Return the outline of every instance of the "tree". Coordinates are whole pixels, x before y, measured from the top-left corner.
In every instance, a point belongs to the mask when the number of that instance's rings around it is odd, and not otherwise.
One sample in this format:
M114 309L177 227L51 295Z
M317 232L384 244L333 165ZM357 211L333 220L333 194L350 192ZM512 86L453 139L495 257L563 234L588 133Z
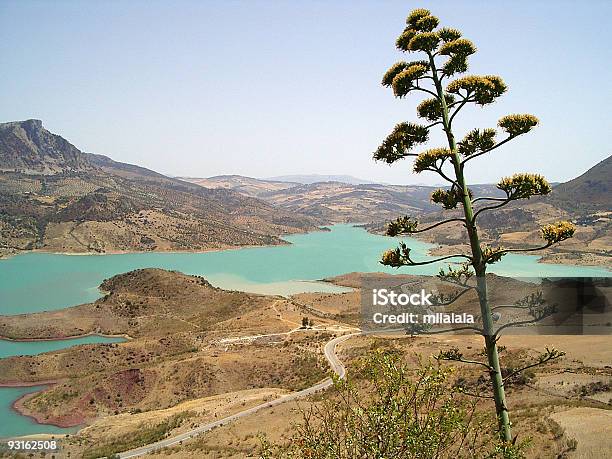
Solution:
M261 458L314 459L390 458L405 459L522 457L525 445L508 445L498 440L492 420L482 416L476 410L478 401L464 395L453 379L454 369L428 364L415 368L404 361L396 350L374 352L367 355L346 380L335 379L330 397L322 402L316 402L307 410L302 410L302 421L297 427L288 445L270 445L265 440Z
M308 328L310 323L308 317L306 316L305 315L302 319L301 324L301 328Z
M457 141L452 123L467 105L487 106L507 91L507 86L498 75L474 75L458 76L468 71L468 57L476 52L476 47L455 28L439 27L439 20L426 9L415 9L407 18L407 26L396 41L397 49L409 53L421 53L426 59L395 63L383 76L382 85L392 88L395 97L403 98L415 92L428 95L417 107L417 115L429 123L423 124L403 122L396 125L374 154L374 159L391 164L408 157L415 157L413 171L418 174L427 171L436 173L449 184L447 188L435 190L430 198L447 210L460 208L462 216L441 221L421 229L417 220L404 215L388 225L387 234L393 236L420 233L453 222L460 222L465 228L470 247L470 253L460 253L425 261L416 261L411 258L409 247L402 243L395 249L383 253L381 264L394 267L423 265L453 259L464 259L464 264L458 269L451 267L440 276L452 278L459 272L468 270L475 275L487 358L486 367L490 376L501 438L508 443L512 440L511 429L497 345L500 332L493 329L493 315L488 301L486 276L487 266L497 262L508 252L530 252L544 249L573 236L575 229L571 222L561 221L541 227L544 244L536 248L514 249L482 245L479 237L477 222L480 215L505 206L514 201L549 194L552 188L540 174L520 173L501 179L497 186L506 197L475 197L467 185L465 171L470 162L531 131L538 123L538 118L529 114L511 114L500 119L497 125L506 135L499 141L497 130L492 128L474 128ZM446 138L446 145L419 153L412 152L415 147L428 141L432 128L441 128ZM559 357L561 353L555 351L543 357L544 361Z

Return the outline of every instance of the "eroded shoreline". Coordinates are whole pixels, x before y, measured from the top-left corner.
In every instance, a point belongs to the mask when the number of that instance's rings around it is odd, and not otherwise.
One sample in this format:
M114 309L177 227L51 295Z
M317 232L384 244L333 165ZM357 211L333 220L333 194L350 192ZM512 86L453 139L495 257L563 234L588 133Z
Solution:
M0 335L0 341L19 342L34 342L57 341L66 341L89 337L92 336L98 336L104 338L122 338L126 340L131 340L134 338L127 334L108 334L93 332L78 335L62 336L43 338L12 338ZM99 344L97 343L86 343L89 344ZM12 356L8 356L7 358Z
M0 385L0 387L31 387L42 386L40 389L23 395L15 400L11 405L12 410L21 416L24 416L31 419L38 425L48 425L59 428L69 428L78 427L84 425L86 421L84 417L76 413L72 414L72 416L67 416L62 420L55 420L44 419L42 415L38 415L34 412L26 408L25 403L42 392L62 382L62 380L57 380L53 381L47 381L42 384L38 383L35 384L23 383L27 385L15 386L8 386Z

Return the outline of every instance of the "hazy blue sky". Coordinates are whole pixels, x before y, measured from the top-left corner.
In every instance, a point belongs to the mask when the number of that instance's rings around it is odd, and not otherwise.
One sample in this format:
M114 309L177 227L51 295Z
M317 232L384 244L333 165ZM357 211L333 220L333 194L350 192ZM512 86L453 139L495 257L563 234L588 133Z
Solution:
M40 118L48 129L63 136L84 151L105 154L117 160L135 163L172 175L204 176L233 173L261 177L294 173L337 173L396 183L438 183L432 175L413 175L409 161L393 167L371 161L371 153L398 121L417 120L414 108L420 97L397 100L380 83L381 76L402 54L394 49L395 37L403 30L406 14L415 7L428 7L444 24L461 29L480 49L471 59L471 72L500 74L511 89L494 107L466 110L458 129L495 126L498 118L506 113L533 113L542 120L539 129L474 164L467 177L474 182L490 182L509 172L530 171L544 173L550 180L565 180L577 175L612 153L609 144L612 105L610 33L611 1L528 1L522 2L458 1L346 2L296 1L292 2L230 1L14 1L0 0L0 121Z

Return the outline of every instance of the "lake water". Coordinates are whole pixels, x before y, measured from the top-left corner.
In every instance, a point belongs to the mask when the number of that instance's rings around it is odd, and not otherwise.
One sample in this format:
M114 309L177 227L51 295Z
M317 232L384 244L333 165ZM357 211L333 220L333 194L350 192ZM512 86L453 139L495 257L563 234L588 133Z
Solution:
M0 358L11 356L24 355L32 355L59 350L64 348L82 344L109 343L114 343L127 341L121 337L106 337L95 335L89 336L59 340L16 341L4 340L0 339Z
M44 386L34 386L30 387L0 388L0 438L6 438L34 434L61 434L70 433L79 429L73 428L69 429L57 427L51 425L39 424L31 418L17 414L12 408L13 402L24 395L30 393L35 392L44 388Z
M392 273L435 274L440 270L441 264L405 268L397 270L380 265L378 261L382 252L397 245L398 239L372 234L351 225L334 225L331 230L290 236L285 238L291 245L200 253L142 253L111 255L87 255L79 256L29 253L0 261L0 314L15 314L56 309L93 301L101 296L98 287L105 278L139 268L154 267L201 275L218 287L257 293L286 295L306 291L346 291L344 288L318 282L324 278L351 272L369 272L382 271ZM491 271L501 275L528 277L549 276L610 276L610 270L594 267L540 264L537 256L511 254L504 257L501 262L492 266ZM18 415L10 409L11 402L23 394L37 389L31 388L2 388L0 392L0 436L29 434L39 432L59 433L65 430L48 426L39 426L29 419ZM76 340L49 341L20 343L0 341L0 356L40 353L89 342L106 342L110 338L87 337ZM427 252L432 245L410 238L402 238L411 247L414 260L428 260Z
M0 387L0 438L42 433L54 434L74 432L78 428L62 428L49 425L40 425L31 418L20 415L12 409L12 403L23 395L41 390L45 386L33 386L31 387ZM113 343L125 341L122 337L105 337L93 335L84 337L62 340L23 341L23 342L0 340L0 358L17 355L33 355L62 349L80 344Z
M138 268L155 267L201 275L218 287L252 292L284 295L306 291L342 291L342 288L315 282L324 278L355 271L364 272L382 271L421 274L436 274L441 264L403 268L399 271L378 264L382 251L397 245L396 239L369 233L360 228L345 224L332 226L332 230L289 236L285 238L291 245L242 249L200 253L139 253L108 255L60 255L40 253L28 253L0 261L0 314L14 314L55 309L93 301L101 296L98 287L105 278ZM509 254L499 263L492 266L491 271L501 275L529 277L545 276L609 276L610 272L603 268L579 266L540 264L537 256ZM402 238L411 248L415 259L428 259L427 252L433 245L409 238Z

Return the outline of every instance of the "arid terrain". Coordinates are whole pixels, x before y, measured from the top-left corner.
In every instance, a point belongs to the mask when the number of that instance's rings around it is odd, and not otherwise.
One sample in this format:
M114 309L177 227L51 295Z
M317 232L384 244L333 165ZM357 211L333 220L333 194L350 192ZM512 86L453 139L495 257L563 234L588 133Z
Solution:
M369 223L385 221L404 214L415 215L438 210L437 206L430 202L430 195L437 187L372 184L359 184L331 181L308 183L283 182L232 175L206 178L184 178L184 180L212 189L229 189L248 196L256 197L278 207L320 218L330 223L347 222ZM474 189L481 193L494 194L498 192L493 185L475 185Z
M107 253L129 251L200 251L245 246L282 244L281 235L311 230L320 225L341 222L361 222L373 231L383 231L384 223L403 215L413 216L426 223L454 216L454 212L443 212L429 200L436 187L389 185L332 181L305 183L257 179L235 175L200 178L174 179L141 167L117 162L101 155L83 153L65 139L46 130L38 119L0 124L0 256L31 250L65 253ZM574 239L543 253L544 261L561 263L610 265L612 186L610 182L612 159L608 158L574 180L555 186L551 195L482 215L479 225L486 241L510 247L521 245L536 246L539 241L539 226L560 219L570 219L579 227ZM442 246L435 253L444 254L456 251L464 240L462 228L450 224L418 236ZM495 185L472 185L474 196L501 196Z
M483 239L490 244L511 248L528 248L542 246L539 227L560 220L571 220L577 227L574 237L542 252L538 252L543 262L610 266L612 258L612 208L612 157L608 157L580 176L568 182L554 186L551 194L543 197L536 197L518 204L513 203L504 208L482 214L477 222ZM418 238L439 245L432 253L436 255L445 255L469 251L466 241L465 230L457 221L434 228L431 231L414 235ZM438 210L415 215L423 227L447 219L462 216L458 211L442 211ZM385 224L381 222L365 225L369 230L381 233L385 231ZM475 192L474 196L481 196L480 192ZM487 195L495 197L495 192Z
M304 293L289 297L258 295L217 289L201 277L156 269L144 269L114 276L99 285L105 296L93 303L48 312L0 317L0 337L13 340L56 339L93 334L125 336L124 343L83 345L32 356L16 356L0 360L0 386L46 384L45 390L21 397L13 407L42 423L84 428L64 440L63 456L92 458L111 455L167 439L262 404L264 408L151 456L249 458L258 453L263 437L281 443L290 439L292 423L301 420L298 411L335 395L333 390L267 408L269 402L318 384L332 373L323 348L337 336L353 333L362 325L360 290L364 274L351 273L327 281L355 289L345 293ZM192 251L284 243L279 235L310 230L324 223L362 221L370 231L383 232L384 222L404 214L416 216L425 224L455 215L441 212L428 200L434 187L385 185L334 181L303 183L232 176L180 180L79 150L64 139L45 130L39 121L0 124L0 195L0 254L8 255L31 249L57 252ZM513 382L508 394L519 435L533 437L529 457L599 457L608 444L612 374L608 355L610 336L505 336L503 358L508 372L551 345L568 353L563 359L528 372L524 378ZM519 208L511 206L479 221L485 241L510 247L539 245L538 225L569 218L579 226L575 238L544 254L544 261L610 265L609 158L575 180L557 186L549 198L533 199ZM349 371L372 349L399 349L413 365L454 346L468 358L480 358L480 338L471 335L395 336L355 336L339 344L336 354ZM462 227L450 224L422 237L439 245L433 252L446 255L462 249ZM472 368L460 368L456 380L473 392L487 391L486 378ZM491 299L504 303L516 281L490 275ZM448 311L477 313L475 298L468 293ZM424 285L432 280L426 276L385 276L390 283L401 281ZM499 191L492 185L473 186L474 194L498 196ZM591 203L584 207L575 196L583 196ZM485 400L480 406L484 413L491 408Z
M322 222L317 219L276 208L263 201L228 190L212 190L165 176L144 168L114 161L105 156L83 153L63 138L44 129L40 120L0 123L0 256L31 250L78 253L105 253L121 251L198 251L241 246L282 244L279 235L310 230Z
M612 1L482 1L366 2L177 0L83 1L0 0L0 459L612 459L612 152L605 133L612 127L609 40Z
M491 244L500 244L506 247L535 247L541 245L539 226L560 220L571 220L578 228L574 238L560 245L542 252L544 262L609 266L612 255L612 208L612 157L609 157L580 176L568 182L556 185L549 196L536 198L482 215L478 222L482 237ZM384 233L385 223L403 215L415 217L424 225L459 216L456 211L443 211L429 200L436 187L371 184L357 184L338 182L301 183L263 180L233 175L204 178L185 178L185 180L213 189L227 189L264 200L277 207L302 213L331 222L362 222L371 231ZM432 232L417 234L418 238L441 245L431 253L445 255L465 249L465 230L457 223L436 227ZM475 196L503 197L503 193L493 185L475 185L470 187Z
M332 337L353 331L359 323L360 299L359 290L338 294L302 294L287 298L225 291L212 287L204 278L149 268L115 276L100 286L107 294L96 302L52 312L0 317L0 335L14 339L51 338L93 333L128 335L130 339L124 343L85 345L40 355L0 360L0 384L48 382L48 389L20 400L15 407L43 422L68 425L85 423L89 426L64 440L64 454L73 457L99 457L149 444L314 384L330 373L321 349ZM529 457L553 457L566 453L573 457L593 457L609 448L612 383L609 355L610 336L508 336L502 338L504 365L515 367L551 345L568 353L562 360L532 370L509 387L509 402L515 414L517 434L534 438ZM331 391L299 401L264 409L157 454L161 457L247 458L256 455L261 445L261 434L273 441L287 441L291 434L291 422L301 420L297 409L335 395ZM399 336L357 336L342 343L336 353L350 371L359 359L373 349L394 348L402 351L411 363L429 359L443 349L458 347L466 357L480 359L481 337L471 335ZM486 390L486 379L481 372L469 366L458 371L462 384L476 392ZM361 286L362 273L336 277L328 281L353 288ZM427 282L427 277L386 276L391 282L406 281ZM490 282L501 287L492 290L503 297L506 279L493 276ZM468 298L457 308L470 307ZM301 326L305 317L310 325ZM485 400L481 409L490 408Z

